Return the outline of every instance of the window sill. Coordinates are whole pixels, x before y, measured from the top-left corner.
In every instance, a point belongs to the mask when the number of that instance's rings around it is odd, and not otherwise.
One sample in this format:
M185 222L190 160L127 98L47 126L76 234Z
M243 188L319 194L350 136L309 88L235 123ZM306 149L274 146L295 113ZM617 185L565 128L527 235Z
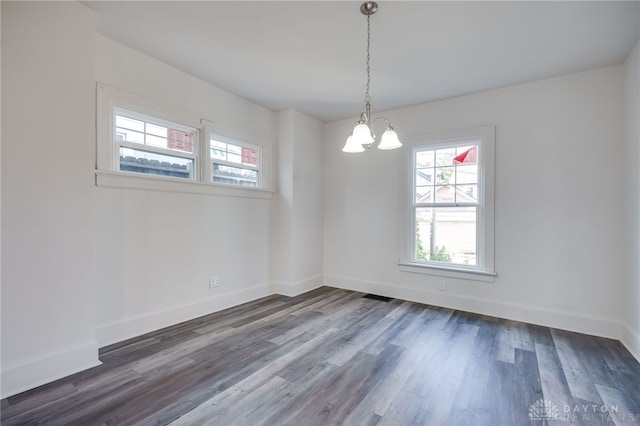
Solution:
M498 273L490 271L471 269L466 269L453 267L406 262L399 262L399 269L404 272L414 273L460 279L488 282L493 282Z
M160 176L148 176L119 172L96 170L96 186L100 187L111 188L133 189L194 194L198 194L261 199L272 199L275 191L262 189L236 187L218 184L179 180Z

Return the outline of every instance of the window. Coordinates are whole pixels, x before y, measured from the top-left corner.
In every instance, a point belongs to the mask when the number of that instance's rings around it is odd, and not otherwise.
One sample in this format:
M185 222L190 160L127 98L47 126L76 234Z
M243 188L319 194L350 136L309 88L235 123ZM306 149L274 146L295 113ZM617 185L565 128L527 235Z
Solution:
M260 186L260 175L261 151L259 147L252 146L235 141L231 142L222 140L219 136L212 135L210 139L210 150L212 181L219 183L256 187Z
M488 127L422 137L408 143L407 155L408 171L408 206L407 251L403 264L418 267L493 275L493 207L494 127Z
M97 136L97 151L96 184L102 186L147 189L179 192L216 194L257 198L271 198L273 191L269 189L269 181L265 168L265 147L271 144L257 136L236 128L206 119L99 83L98 87Z
M195 172L198 130L162 121L162 120L119 108L114 108L115 138L114 142L119 155L117 169L121 171L141 173L189 179L195 179Z

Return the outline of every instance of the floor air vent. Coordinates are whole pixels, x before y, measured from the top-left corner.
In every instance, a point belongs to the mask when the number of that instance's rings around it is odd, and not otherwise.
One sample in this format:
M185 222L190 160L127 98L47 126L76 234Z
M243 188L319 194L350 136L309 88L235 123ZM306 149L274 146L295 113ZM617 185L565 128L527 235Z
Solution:
M385 302L388 302L393 299L392 298L378 295L371 294L367 294L362 297L369 299Z

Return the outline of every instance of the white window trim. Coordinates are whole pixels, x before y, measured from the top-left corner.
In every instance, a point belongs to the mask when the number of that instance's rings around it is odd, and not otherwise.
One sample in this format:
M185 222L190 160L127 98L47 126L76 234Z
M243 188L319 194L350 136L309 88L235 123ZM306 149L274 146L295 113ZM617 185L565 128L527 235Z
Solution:
M494 211L495 126L487 126L420 136L405 139L405 154L403 163L404 189L403 205L404 217L401 234L403 239L403 251L399 263L400 270L404 272L417 273L463 279L482 281L493 281L496 274L494 266L494 248L495 236ZM415 241L415 217L413 209L414 185L413 160L416 149L432 148L469 139L480 139L479 149L482 160L479 171L478 191L483 200L479 207L477 232L478 256L478 266L466 267L466 265L419 262L414 259Z
M227 135L237 140L258 141L264 141L264 139L224 124L218 123L188 112L161 104L156 101L133 94L101 83L97 83L97 103L96 124L97 138L96 161L96 186L101 187L185 193L241 197L246 198L271 199L274 193L267 167L270 150L263 147L271 144L255 144L261 148L262 173L261 186L256 188L230 185L211 182L206 179L206 166L209 162L209 145L208 140L210 133ZM136 173L116 170L119 159L115 137L114 108L119 108L146 116L150 116L186 127L198 130L198 136L194 147L195 165L194 180ZM140 148L146 150L146 145Z

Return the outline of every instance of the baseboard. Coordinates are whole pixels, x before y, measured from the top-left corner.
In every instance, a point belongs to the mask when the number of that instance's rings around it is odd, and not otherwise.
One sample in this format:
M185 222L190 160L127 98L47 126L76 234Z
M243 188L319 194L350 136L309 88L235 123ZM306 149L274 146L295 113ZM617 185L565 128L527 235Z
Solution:
M582 313L551 310L539 307L506 303L494 300L406 287L379 282L357 280L340 276L325 276L325 285L333 287L369 293L373 293L385 296L469 312L539 325L620 340L620 321L586 315Z
M624 322L623 321L621 329L621 336L620 341L640 363L640 332L628 323Z
M293 297L314 289L321 287L323 284L323 275L316 275L299 281L290 283L278 282L273 282L273 288L275 293L287 296Z
M153 331L238 305L272 294L268 284L264 284L220 295L192 303L174 307L160 311L156 311L133 317L125 318L121 320L96 326L95 333L99 348Z
M1 398L3 399L59 379L101 364L98 358L98 343L92 339L78 345L61 349L55 352L42 356L10 363L3 365L1 375Z

